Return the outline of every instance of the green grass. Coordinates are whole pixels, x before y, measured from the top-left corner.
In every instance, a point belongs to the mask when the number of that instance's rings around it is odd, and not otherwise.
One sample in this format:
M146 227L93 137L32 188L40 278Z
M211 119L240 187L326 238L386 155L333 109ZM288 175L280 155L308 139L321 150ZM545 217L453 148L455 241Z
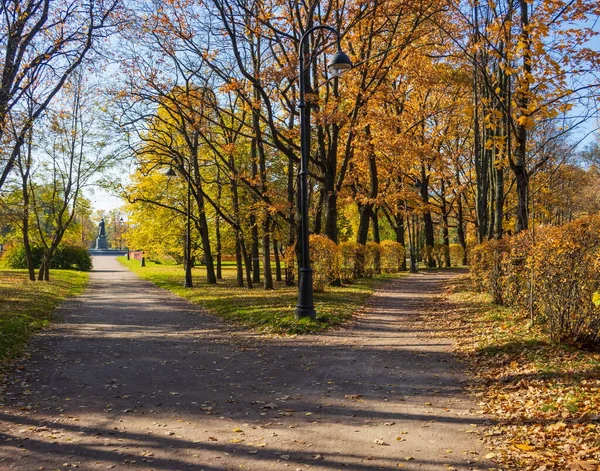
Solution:
M182 266L171 266L147 262L147 267L141 268L139 261L132 260L127 261L125 257L119 257L120 262L139 276L194 303L202 306L212 313L232 323L249 327L264 332L294 334L317 332L336 327L349 320L373 292L389 275L371 279L358 280L352 284L339 287L327 287L326 292L315 293L314 298L317 320L313 321L308 319L297 320L293 317L297 300L298 287L287 287L281 282L275 282L275 290L264 290L261 285L251 290L235 286L235 266L228 264L223 267L223 280L219 280L218 285L210 285L205 282L205 270L202 266L193 270L194 288L183 288L184 272Z
M18 270L0 269L0 366L16 356L22 351L24 345L33 333L47 325L50 321L57 305L67 297L80 293L87 287L88 273L64 270L51 270L51 282L35 282L29 281L26 270Z

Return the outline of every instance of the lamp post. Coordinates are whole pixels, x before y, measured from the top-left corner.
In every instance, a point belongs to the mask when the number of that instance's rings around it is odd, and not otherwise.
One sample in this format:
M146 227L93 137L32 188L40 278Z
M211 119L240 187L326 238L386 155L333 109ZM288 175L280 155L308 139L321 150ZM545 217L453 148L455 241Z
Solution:
M335 28L325 25L317 25L306 31L301 38L298 51L299 61L299 97L301 150L300 173L300 193L301 231L300 235L301 249L301 264L299 278L299 284L298 303L296 307L296 319L307 318L316 319L313 298L313 281L312 270L310 266L309 241L308 196L308 162L310 151L310 124L305 101L304 56L303 49L305 42L313 32L319 29L328 30L336 35L337 51L327 66L334 76L339 77L353 67L349 57L340 49L340 34Z
M184 288L193 288L191 260L191 186L191 161L188 170L187 187L186 223L186 232L184 252L184 265L185 273ZM171 167L164 173L169 177L178 175Z

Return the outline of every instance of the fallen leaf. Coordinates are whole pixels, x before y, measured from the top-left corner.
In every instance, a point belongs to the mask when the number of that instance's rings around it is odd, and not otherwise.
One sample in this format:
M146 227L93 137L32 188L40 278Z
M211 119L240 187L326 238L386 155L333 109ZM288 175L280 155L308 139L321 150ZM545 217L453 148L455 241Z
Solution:
M536 448L532 446L531 445L518 443L518 444L513 445L517 448L523 451L532 451Z
M599 462L595 460L588 460L586 461L576 460L568 464L568 471L597 471L600 469Z

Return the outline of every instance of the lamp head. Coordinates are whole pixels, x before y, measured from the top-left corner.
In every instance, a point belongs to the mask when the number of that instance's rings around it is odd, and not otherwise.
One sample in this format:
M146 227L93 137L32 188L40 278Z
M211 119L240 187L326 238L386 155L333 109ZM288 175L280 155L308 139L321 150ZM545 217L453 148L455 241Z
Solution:
M170 177L176 176L177 174L173 169L172 167L169 167L164 173L165 176Z
M342 51L338 50L333 56L328 64L328 68L333 75L339 77L341 76L353 67L352 63L349 57Z

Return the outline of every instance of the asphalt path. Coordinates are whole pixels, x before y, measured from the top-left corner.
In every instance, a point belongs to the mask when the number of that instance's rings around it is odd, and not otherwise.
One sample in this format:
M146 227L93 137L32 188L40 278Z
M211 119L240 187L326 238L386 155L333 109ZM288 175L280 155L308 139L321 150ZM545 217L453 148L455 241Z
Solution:
M373 296L355 324L322 335L270 338L231 327L193 305L136 277L110 256L96 256L88 290L83 295L66 301L58 311L60 321L36 337L29 347L30 354L9 374L0 403L0 470L155 470L346 470L367 471L383 469L430 470L465 470L488 469L480 436L485 419L463 389L466 380L462 366L452 357L450 340L429 337L415 318L428 307L452 272L442 271L407 276L393 281Z

